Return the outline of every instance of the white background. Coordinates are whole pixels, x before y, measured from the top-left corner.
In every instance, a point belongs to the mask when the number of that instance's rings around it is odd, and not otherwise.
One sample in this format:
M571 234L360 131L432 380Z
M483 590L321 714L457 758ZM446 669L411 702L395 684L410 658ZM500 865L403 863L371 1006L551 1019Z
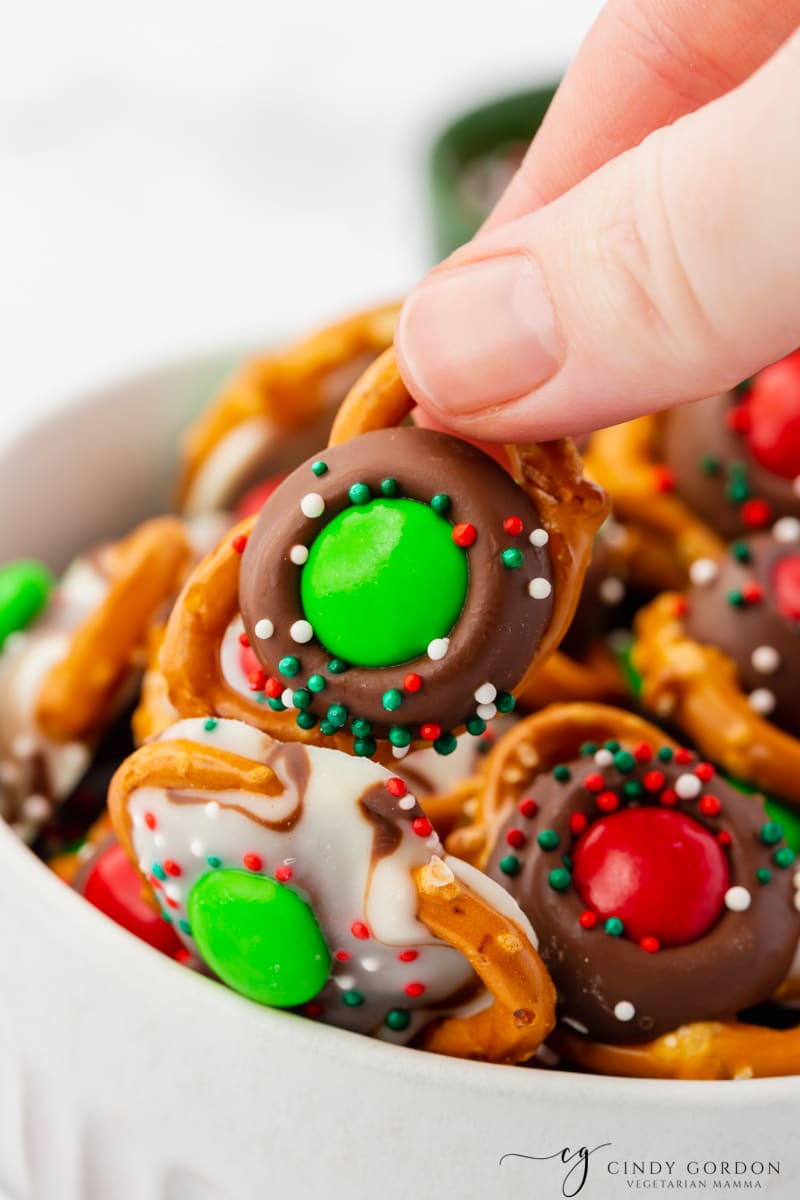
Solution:
M431 261L432 248L425 182L425 154L435 133L459 111L504 92L546 81L562 71L601 4L596 0L406 0L391 4L361 0L226 0L136 0L0 0L0 440L84 386L177 352L266 339L278 332L299 330L360 305L401 295Z

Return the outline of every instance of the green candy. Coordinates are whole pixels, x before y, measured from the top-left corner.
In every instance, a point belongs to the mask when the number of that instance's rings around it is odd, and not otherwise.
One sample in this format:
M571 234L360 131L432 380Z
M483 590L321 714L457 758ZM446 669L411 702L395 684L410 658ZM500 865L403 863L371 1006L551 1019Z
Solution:
M334 655L358 667L373 668L401 664L424 654L431 640L449 635L464 605L468 584L468 567L466 554L453 542L451 524L426 505L411 499L374 499L338 514L314 540L301 576L301 599L304 612L320 642Z
M25 629L45 607L54 585L54 578L45 565L33 560L20 560L0 568L0 648L11 634Z
M205 875L192 888L188 904L189 919L200 954L222 981L241 994L259 1003L276 1007L291 1007L310 1001L325 986L331 967L331 956L311 907L296 892L274 880L227 867Z
M767 813L780 827L784 838L789 847L800 853L800 814L772 797L768 797L765 803L765 809Z

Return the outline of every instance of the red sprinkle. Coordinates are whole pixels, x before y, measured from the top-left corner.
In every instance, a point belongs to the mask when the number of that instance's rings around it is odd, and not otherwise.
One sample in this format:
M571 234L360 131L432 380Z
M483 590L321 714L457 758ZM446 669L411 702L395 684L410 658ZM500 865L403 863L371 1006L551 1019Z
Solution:
M404 989L405 993L410 997L415 998L420 996L426 991L426 986L419 982L413 982L406 985Z
M249 647L251 643L249 638L246 632L241 632L238 639L240 644L244 647Z
M428 837L433 831L433 827L431 823L425 816L415 818L411 824L412 829L415 834L420 837Z
M606 791L597 796L596 803L598 808L605 813L609 813L615 811L619 806L619 798L614 792Z
M650 761L653 755L652 747L647 742L643 742L636 745L633 751L634 757L637 762L644 763Z
M408 793L408 787L404 780L398 777L392 777L387 780L385 785L387 790L393 796L397 798L402 798Z
M681 747L674 753L674 761L681 765L685 765L691 762L692 754L687 748Z
M154 889L162 889L162 883L155 875L151 874L148 877L148 881Z
M687 599L681 595L675 598L674 607L674 615L677 617L682 617L688 614L689 606Z
M538 804L532 797L526 797L519 803L518 808L519 813L524 817L528 819L532 818L538 813Z
M254 853L248 853L243 856L243 864L248 870L255 871L260 871L263 866L263 861L261 857Z
M717 816L721 812L722 806L718 797L711 794L707 794L700 799L699 804L699 808L702 813L707 816Z
M584 785L590 792L601 792L605 786L605 781L602 774L596 772L588 775L584 781Z
M577 811L570 815L569 826L571 832L575 837L584 832L588 824L588 819L585 814Z
M526 837L522 830L515 828L511 828L506 834L506 841L512 848L519 849L526 843Z
M642 938L639 943L642 950L646 951L648 953L657 953L660 949L660 943L657 938L648 935Z
M238 554L242 554L246 547L248 541L248 537L240 534L233 538L231 544L234 551Z
M337 961L344 963L349 961L351 957L350 953L345 950L340 950L335 953L335 957Z
M452 539L456 545L462 548L467 548L475 543L477 536L477 530L471 523L460 523L455 525L452 531Z
M403 682L403 689L411 693L416 693L421 689L423 680L420 675L412 672L405 676Z
M646 790L653 793L658 792L664 787L665 779L663 772L657 770L653 770L646 773L643 779L643 785Z
M661 804L667 807L675 807L679 802L679 798L676 792L671 788L667 788L661 793L660 800Z
M597 925L598 919L597 914L589 910L586 910L579 915L579 923L581 927L588 930L592 929Z
M275 879L279 882L285 883L292 879L293 873L292 868L287 865L282 865L275 869Z
M369 938L370 934L368 927L364 922L358 921L354 921L351 925L351 932L354 937L361 940L365 940Z
M151 830L151 831L155 829L157 824L155 816L150 812L146 812L144 816L144 821L147 828Z
M654 466L652 475L653 481L653 487L655 491L665 493L672 491L675 485L675 479L673 471L669 468L665 466Z
M705 762L701 762L696 767L694 773L701 781L706 782L710 781L713 777L715 773L714 767L709 763Z
M503 522L503 527L506 533L515 537L523 532L523 522L521 518L517 516L508 516Z
M750 430L751 424L750 411L743 405L739 405L728 410L726 414L726 422L730 429L738 433L746 433Z
M312 1017L320 1016L324 1011L323 1005L316 1001L312 1001L305 1004L303 1011L307 1016Z
M742 590L742 598L747 605L754 605L760 602L763 598L763 590L759 584L754 581L746 583Z
M175 961L182 965L186 965L192 958L191 952L184 947L177 950L174 956Z
M429 722L421 725L420 730L421 735L425 740L434 741L441 735L441 726L437 723Z
M180 906L177 901L167 896L165 897L167 906L172 909L176 909Z
M281 681L272 676L266 679L263 689L267 696L273 699L279 698L284 690Z
M760 498L752 498L747 500L741 505L740 513L745 524L751 528L762 528L770 523L772 519L772 509L768 502Z
M415 961L418 956L418 950L408 949L399 952L397 956L398 960L405 963L409 963Z
M717 837L717 841L721 846L726 847L730 846L732 842L732 835L726 830L718 831Z
M164 860L163 867L164 871L171 877L179 877L182 873L180 866L173 860Z
M263 670L259 669L250 673L248 677L248 685L251 691L260 691L264 690L267 680L266 674Z

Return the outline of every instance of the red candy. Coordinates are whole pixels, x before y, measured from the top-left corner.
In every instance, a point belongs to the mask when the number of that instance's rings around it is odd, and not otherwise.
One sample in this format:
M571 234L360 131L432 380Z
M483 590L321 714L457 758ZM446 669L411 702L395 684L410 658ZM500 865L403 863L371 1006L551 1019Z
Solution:
M800 351L796 351L786 358L767 367L756 375L745 402L749 420L748 441L751 454L763 467L784 478L793 479L800 475Z
M662 946L678 946L697 940L715 924L724 908L724 896L730 882L728 862L716 838L685 813L666 809L643 807L628 809L597 820L577 842L572 853L574 886L583 903L603 920L613 916L621 918L627 936L637 941L652 937Z
M171 957L175 957L181 950L181 944L171 926L142 897L142 880L118 844L114 843L101 853L90 866L82 891L84 896L91 904L128 931L155 948Z
M775 605L779 612L784 616L794 620L800 620L800 554L792 554L781 558L774 567L772 578L772 584L775 596Z
M251 488L240 501L235 510L237 522L258 513L272 494L287 476L279 474Z

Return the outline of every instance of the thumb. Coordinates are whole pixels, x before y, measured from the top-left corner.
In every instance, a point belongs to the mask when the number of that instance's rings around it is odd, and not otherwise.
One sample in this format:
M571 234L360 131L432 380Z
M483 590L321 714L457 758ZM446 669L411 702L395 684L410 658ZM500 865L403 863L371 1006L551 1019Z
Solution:
M435 420L473 439L520 441L576 434L726 389L800 344L800 32L741 87L650 137L637 148L617 158L547 207L478 237L430 274L406 301L395 336L398 361L409 390Z

